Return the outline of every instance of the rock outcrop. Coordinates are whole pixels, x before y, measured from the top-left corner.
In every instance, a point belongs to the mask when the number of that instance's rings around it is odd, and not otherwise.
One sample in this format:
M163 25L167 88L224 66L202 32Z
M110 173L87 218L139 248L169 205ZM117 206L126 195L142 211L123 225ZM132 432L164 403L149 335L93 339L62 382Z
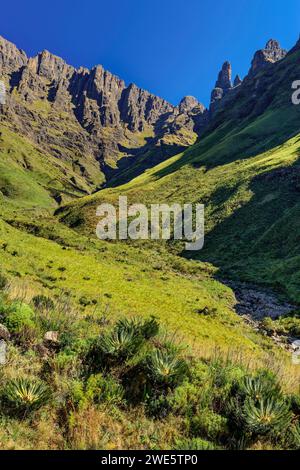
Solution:
M236 75L235 79L234 80L233 86L236 87L242 84L242 80L239 75Z
M231 65L227 60L223 65L221 71L219 72L215 87L212 91L211 96L211 107L213 107L213 105L224 97L232 87L232 70Z
M186 96L180 101L179 106L179 112L182 113L186 113L191 111L198 106L202 106L195 97L191 96Z
M282 49L278 41L271 39L267 43L264 49L262 49L256 52L252 61L251 66L249 73L249 76L252 76L268 64L277 62L282 59L286 56L287 52L286 50Z
M226 91L231 88L232 88L232 81L231 83L232 75L232 70L231 65L227 60L223 65L221 70L219 73L217 81L215 85L215 88L220 88L224 90L222 91Z
M139 88L135 84L131 84L123 90L120 106L121 118L124 123L128 124L128 128L133 132L144 130L146 124L151 125L155 125L160 118L167 113L171 113L174 112L174 107L166 101Z
M18 49L15 45L10 42L6 40L0 35L0 76L3 75L10 74L21 69L27 62L27 57L24 51Z

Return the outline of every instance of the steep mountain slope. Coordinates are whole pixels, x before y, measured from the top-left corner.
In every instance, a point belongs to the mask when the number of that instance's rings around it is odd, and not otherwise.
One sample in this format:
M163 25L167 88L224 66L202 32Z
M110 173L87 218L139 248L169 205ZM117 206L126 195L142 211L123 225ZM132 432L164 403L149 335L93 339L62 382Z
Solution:
M232 88L228 64L224 66L217 82L219 91L223 85L225 91L217 101L213 92L209 123L199 143L126 184L115 189L104 190L65 209L63 220L70 221L80 217L83 227L94 230L96 224L95 209L101 200L117 201L118 196L126 194L131 202L155 203L160 202L200 202L206 204L206 240L204 250L196 254L197 258L214 263L220 270L220 274L267 284L280 289L296 301L300 302L299 248L298 235L300 199L299 192L299 175L300 109L291 102L292 82L300 78L300 40L288 55L280 49L277 42L270 41L266 48L255 55L249 74L241 83ZM177 243L169 244L180 253L182 246Z

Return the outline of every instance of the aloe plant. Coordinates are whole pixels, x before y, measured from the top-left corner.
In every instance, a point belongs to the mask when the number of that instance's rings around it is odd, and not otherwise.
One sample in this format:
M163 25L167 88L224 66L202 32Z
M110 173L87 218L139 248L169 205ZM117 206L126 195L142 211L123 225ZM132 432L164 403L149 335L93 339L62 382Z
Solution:
M116 323L115 330L120 332L125 330L130 333L134 333L141 336L147 340L157 335L159 331L159 324L155 318L151 317L152 318L146 320L142 320L138 318L129 318L131 319L125 318L121 319Z
M149 374L152 379L155 383L167 385L177 385L185 376L187 372L188 368L186 363L183 359L176 357L176 355L167 351L159 350L157 349L151 353L147 360L147 366Z
M263 399L272 398L280 398L282 394L279 385L275 383L269 381L264 377L251 377L247 376L244 380L244 382L242 386L242 390L246 396L250 398L255 401L258 401Z
M251 433L263 435L280 430L281 432L289 426L292 416L288 406L285 402L277 400L273 398L267 398L269 399L262 398L256 402L251 399L246 400L243 410L243 416L246 427Z
M42 382L34 380L30 380L25 378L18 378L10 381L7 385L5 391L5 396L12 406L15 408L26 411L40 408L42 406L49 400L50 396L50 392L48 387Z
M99 340L98 345L100 352L103 356L108 356L112 358L119 359L126 359L130 357L136 353L141 345L143 340L141 336L137 334L134 330L128 330L126 328L122 329L114 329L111 333L101 336Z

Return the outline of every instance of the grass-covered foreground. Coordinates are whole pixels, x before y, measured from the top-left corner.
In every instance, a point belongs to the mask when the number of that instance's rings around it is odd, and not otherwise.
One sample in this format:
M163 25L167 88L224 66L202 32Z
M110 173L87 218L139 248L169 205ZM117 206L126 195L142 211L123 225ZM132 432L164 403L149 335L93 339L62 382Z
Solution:
M288 389L273 372L265 367L256 369L238 358L221 355L217 351L208 358L202 356L161 325L155 317L122 317L113 322L107 315L83 317L71 304L70 299L64 295L53 298L42 295L34 296L30 303L9 299L12 295L3 275L1 279L0 312L2 336L5 332L8 345L7 363L1 367L0 390L0 408L1 418L0 447L7 449L149 449L207 450L218 449L297 449L300 445L300 396Z

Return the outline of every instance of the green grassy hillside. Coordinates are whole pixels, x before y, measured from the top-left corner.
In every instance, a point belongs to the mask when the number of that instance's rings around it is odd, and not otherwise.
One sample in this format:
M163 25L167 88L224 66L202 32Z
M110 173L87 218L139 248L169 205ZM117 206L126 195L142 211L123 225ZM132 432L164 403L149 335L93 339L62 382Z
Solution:
M270 80L270 73L260 72L256 80L264 85L262 95L257 102L257 106L268 98L268 104L264 112L256 110L253 104L253 96L242 91L227 108L220 108L210 129L201 141L183 153L145 172L125 185L102 191L67 207L64 214L65 222L80 217L82 230L94 230L96 223L95 211L98 204L104 200L116 201L120 194L128 196L130 202L155 203L159 202L204 203L206 207L206 238L204 250L197 254L183 253L184 256L193 256L197 259L213 263L219 270L221 275L268 285L280 290L296 302L300 301L299 292L299 251L298 234L300 199L299 189L300 169L298 161L300 136L299 122L300 108L291 104L291 83L299 70L299 51L275 65ZM169 244L179 253L183 248L177 244ZM250 94L252 84L245 84ZM247 116L240 115L248 108Z

